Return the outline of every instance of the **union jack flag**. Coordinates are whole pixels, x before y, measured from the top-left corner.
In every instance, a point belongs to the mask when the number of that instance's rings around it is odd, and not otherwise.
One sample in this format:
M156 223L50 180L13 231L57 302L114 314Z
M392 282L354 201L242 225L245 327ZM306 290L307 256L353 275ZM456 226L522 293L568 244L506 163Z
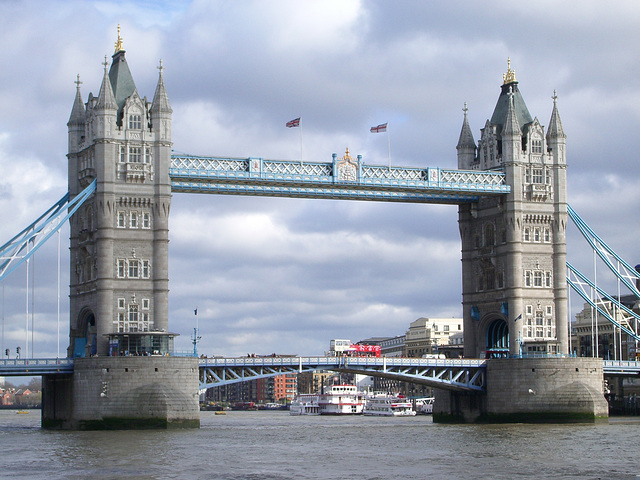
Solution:
M293 127L299 127L300 123L300 117L297 118L292 120L286 123L286 127L290 128Z

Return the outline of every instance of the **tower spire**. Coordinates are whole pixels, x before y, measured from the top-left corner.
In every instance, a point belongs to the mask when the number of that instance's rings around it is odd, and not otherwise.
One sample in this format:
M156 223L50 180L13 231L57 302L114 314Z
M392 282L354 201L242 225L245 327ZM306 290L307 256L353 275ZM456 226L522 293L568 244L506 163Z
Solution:
M105 54L105 59L103 63L104 69L104 74L102 83L98 97L96 107L106 108L105 109L109 108L117 110L117 106L113 92L112 86L109 77L107 68L108 64L107 57Z
M123 45L123 41L120 35L120 25L118 24L117 30L118 34L117 36L117 40L115 44L115 50L114 54L119 52L120 51L124 51Z
M84 106L81 95L80 86L83 82L80 81L80 75L78 74L75 82L76 86L76 94L73 105L69 120L67 126L75 125L79 125L84 124L84 115L85 113Z
M163 79L163 73L164 67L160 59L158 68L159 72L159 76L158 81L152 103L151 110L152 113L158 113L163 112L172 113L172 110L170 106L168 96L165 87Z
M555 89L552 99L553 99L553 108L547 134L548 143L550 143L550 139L555 138L566 138L557 108L557 97Z

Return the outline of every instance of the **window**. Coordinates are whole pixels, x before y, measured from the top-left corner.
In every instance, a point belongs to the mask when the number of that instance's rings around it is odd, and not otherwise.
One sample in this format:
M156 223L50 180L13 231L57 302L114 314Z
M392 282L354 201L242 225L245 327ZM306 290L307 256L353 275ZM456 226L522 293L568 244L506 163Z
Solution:
M538 139L534 139L533 141L532 139L532 153L537 154L541 154L542 152L542 140Z
M551 239L550 233L550 229L548 228L544 228L544 242L546 243L550 243Z
M550 305L546 306L546 315L550 316L551 314L552 316L552 307L553 306Z
M503 272L498 272L497 275L497 288L499 289L504 288L504 276Z
M531 287L531 271L525 271L525 287Z
M129 147L129 162L134 163L141 163L142 159L142 148L140 147Z
M527 226L524 230L524 233L523 238L525 242L529 242L530 240L530 230Z
M150 277L150 265L149 260L142 260L142 278L144 278L146 279Z
M477 280L477 287L478 291L483 291L484 289L484 280L483 275L478 275Z
M126 226L126 216L125 212L121 211L117 211L117 227L120 228L125 228Z
M148 164L152 163L152 156L150 147L146 147L145 150L145 157L144 162Z
M530 170L531 169L527 168L525 170L525 183L531 183L531 175Z
M117 331L120 332L124 332L125 330L125 314L123 313L119 313L118 316L118 324Z
M131 211L130 214L130 227L133 228L137 228L138 226L138 212L134 211Z
M542 271L534 271L533 278L534 276L534 287L540 288L543 286L542 281Z
M135 114L129 116L129 129L140 129L142 128L141 115Z
M543 182L543 169L538 168L534 168L533 170L532 168L532 183L537 184L542 184Z
M132 326L131 324L137 324L138 320L138 305L136 304L130 304L129 307L129 331L138 331L136 330L131 330Z
M548 271L546 272L545 273L545 287L550 288L551 288L552 284L552 280L551 273L552 272Z
M533 309L532 305L527 305L526 308L526 314L528 315L532 315Z
M124 309L125 307L125 299L123 298L118 298L118 308L120 309Z
M443 331L445 332L449 332L449 325L444 325L443 327Z
M144 310L148 310L149 308L150 300L145 298L146 299L142 299L142 309Z
M138 278L139 276L139 261L135 259L131 259L133 260L129 260L128 277L131 278Z
M538 228L534 228L534 242L539 243L541 239L540 236L540 229Z
M144 212L142 218L142 228L147 229L151 228L150 227L150 219L151 217L149 212Z
M126 150L124 146L120 146L120 162L125 163L126 161Z
M117 274L118 278L124 278L125 276L125 260L123 259L118 259L117 262Z
M485 246L490 246L494 245L494 229L493 225L489 223L485 227Z

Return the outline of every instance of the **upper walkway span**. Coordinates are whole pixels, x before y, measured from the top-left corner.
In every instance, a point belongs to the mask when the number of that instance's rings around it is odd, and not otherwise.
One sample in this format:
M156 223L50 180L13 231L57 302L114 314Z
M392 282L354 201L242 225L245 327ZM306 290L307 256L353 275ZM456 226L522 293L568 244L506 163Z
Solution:
M511 191L502 171L474 171L370 165L364 164L360 156L353 159L347 154L339 159L334 153L332 162L309 162L261 159L253 157L245 158L210 157L174 154L171 158L170 178L172 192L291 197L363 200L395 202L455 204L477 202L481 195L507 194Z

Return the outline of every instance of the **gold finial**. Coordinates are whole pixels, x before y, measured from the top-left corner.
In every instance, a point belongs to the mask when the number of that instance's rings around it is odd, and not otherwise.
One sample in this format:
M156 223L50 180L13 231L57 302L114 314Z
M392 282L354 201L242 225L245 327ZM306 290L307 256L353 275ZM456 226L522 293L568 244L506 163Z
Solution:
M351 160L351 158L349 154L349 150L347 146L345 154L346 155L342 158L345 160Z
M118 23L118 29L117 27L118 33L118 35L117 40L115 44L115 52L113 53L117 53L120 51L124 50L123 46L123 42L121 37L120 34L120 26Z
M516 82L515 72L516 71L511 69L510 58L508 58L508 69L506 74L503 74L503 84L506 84L505 85L509 83Z

